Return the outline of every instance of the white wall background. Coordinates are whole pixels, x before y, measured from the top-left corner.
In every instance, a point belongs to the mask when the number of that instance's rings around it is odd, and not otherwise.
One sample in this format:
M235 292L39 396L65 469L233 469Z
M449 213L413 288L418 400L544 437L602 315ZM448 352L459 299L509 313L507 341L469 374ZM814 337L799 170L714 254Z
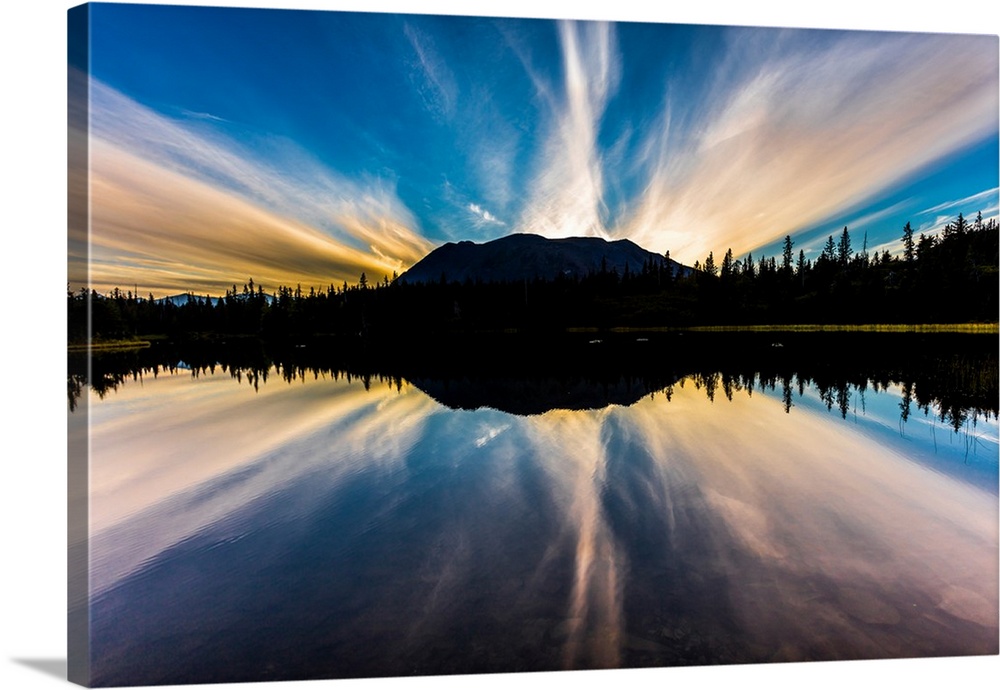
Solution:
M2 530L0 545L0 687L21 690L64 687L66 681L56 675L66 657L65 590L66 568L64 327L65 251L65 66L66 10L76 3L59 0L23 0L7 5L0 26L0 119L0 191L0 323L0 421L5 443L0 446ZM190 1L182 4L203 4L547 17L998 34L999 10L987 0L951 0L935 3L903 3L884 0L843 0L821 7L777 0L702 0L671 3L646 0L466 0L317 0ZM633 688L685 687L814 688L998 688L1000 657L904 661L795 664L748 667L676 669L358 681L319 681L297 684L219 685L219 689L324 688L355 689L508 688L512 683L523 689L571 687L586 690L623 684ZM29 311L16 304L21 295L46 304L44 311Z

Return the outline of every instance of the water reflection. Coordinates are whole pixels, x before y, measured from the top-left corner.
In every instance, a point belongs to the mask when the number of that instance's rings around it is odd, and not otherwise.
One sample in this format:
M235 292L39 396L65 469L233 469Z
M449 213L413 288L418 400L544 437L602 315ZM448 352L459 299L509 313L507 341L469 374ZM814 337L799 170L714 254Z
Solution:
M371 343L360 349L334 341L267 349L256 341L237 341L222 345L163 345L152 348L96 354L89 362L83 354L70 355L68 385L70 411L88 383L100 399L127 382L185 370L195 377L220 370L258 390L272 375L287 381L322 376L361 380L367 390L373 382L401 387L404 380L414 383L430 396L453 409L493 408L517 414L539 414L551 409L585 409L632 404L646 395L669 390L682 378L692 378L712 401L720 391L730 401L735 392L780 389L787 412L807 386L816 389L829 410L837 408L845 419L854 393L878 392L894 385L902 386L901 419L905 423L914 410L934 414L958 431L971 419L996 417L998 405L998 360L996 335L942 334L788 333L780 334L679 334L611 335L599 340L584 336L535 339L500 334L467 342L393 344Z
M368 361L323 366L322 356L294 350L253 361L199 361L198 354L131 353L119 379L109 364L98 377L91 406L94 666L99 684L168 683L990 653L997 653L997 457L995 347L964 357L958 380L984 370L981 392L949 392L940 369L874 371L858 364L837 368L819 356L811 369L768 369L787 357L719 370L682 352L657 368L603 364L580 371L564 364L518 379L503 367L450 373L442 366L400 362L381 374ZM963 414L960 432L975 419L976 447L968 448L955 430L953 409Z

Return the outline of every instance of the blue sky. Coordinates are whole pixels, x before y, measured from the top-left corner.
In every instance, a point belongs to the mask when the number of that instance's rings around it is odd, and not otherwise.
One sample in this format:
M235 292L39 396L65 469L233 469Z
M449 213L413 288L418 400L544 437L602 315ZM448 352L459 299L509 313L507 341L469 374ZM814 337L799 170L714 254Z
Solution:
M811 257L819 252L827 236L849 226L855 246L896 251L903 224L931 234L959 213L998 215L998 66L996 36L748 28L640 23L98 4L93 6L91 44L91 274L84 277L80 236L71 245L71 282L90 282L100 289L137 284L142 291L217 293L250 276L270 289L283 284L323 285L401 271L440 243L468 239L484 241L515 232L626 238L689 264L731 247L737 256L777 254L786 233Z
M57 134L65 129L65 13L76 1L44 0L19 6L15 20L4 23L5 40L0 42L9 100L1 116L9 136L5 146L5 168L16 173L16 186L4 201L12 215L8 263L13 284L42 293L42 311L35 300L13 300L13 322L41 330L41 337L28 349L28 363L12 368L11 390L16 390L13 448L32 448L34 457L63 457L67 437L60 431L66 403L56 394L65 384L63 367L51 365L65 356L62 286L65 280L65 140ZM480 12L537 16L656 19L717 24L752 24L989 33L1000 33L997 11L985 8L981 0L952 0L947 3L911 4L901 13L898 3L846 0L836 3L790 3L780 0L739 3L734 0L701 0L696 3L651 3L647 0L585 1L548 0L411 0L413 11ZM60 550L48 547L65 539L66 499L47 462L35 462L10 467L20 490L6 503L11 527L6 534L10 552L29 554L36 567L9 572L10 591L18 594L5 601L7 618L17 624L6 627L10 661L0 666L0 677L9 681L6 686L29 689L63 687L64 680L16 661L20 659L58 659L65 656L65 636L53 622L65 616L65 600L51 593L65 589L65 561ZM904 683L913 688L939 688L958 677L998 677L1000 656L893 662L887 666L852 661L832 665L782 664L755 668L776 688L798 688L804 684L871 685L875 683ZM293 0L297 6L409 9L403 0ZM714 686L745 682L746 667L713 668ZM20 339L6 338L5 353L11 361L23 362L25 349ZM573 680L583 688L604 687L607 676L584 674ZM509 683L503 676L477 676L476 688ZM465 687L468 678L433 678L434 686ZM278 5L280 0L214 0L219 4ZM642 688L662 684L664 676L635 680L634 673L628 680ZM549 679L539 676L518 679L528 688L542 687Z

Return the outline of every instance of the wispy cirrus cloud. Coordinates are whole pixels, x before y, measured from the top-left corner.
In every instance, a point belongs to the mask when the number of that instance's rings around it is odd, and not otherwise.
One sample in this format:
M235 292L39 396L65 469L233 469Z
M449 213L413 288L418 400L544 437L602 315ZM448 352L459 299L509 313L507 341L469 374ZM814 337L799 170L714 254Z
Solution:
M996 37L727 29L656 35L602 22L477 23L459 31L438 21L410 18L392 38L385 65L401 65L414 88L402 88L380 70L338 84L334 93L300 102L252 99L239 124L212 115L211 105L167 92L156 101L170 104L170 118L97 81L91 84L93 152L93 281L102 286L154 283L164 289L217 290L245 277L318 285L403 270L431 250L434 238L487 240L508 232L532 232L551 237L588 235L631 240L689 263L729 248L741 256L793 235L797 249L809 247L822 227L875 223L897 208L888 193L980 145L998 129ZM918 218L919 193L906 210L916 228L934 228L952 209ZM351 123L350 132L328 130L316 103ZM78 232L71 247L82 275L85 237ZM979 157L974 189L993 185ZM303 144L267 133L277 123ZM326 164L335 159L347 169L380 172L346 174ZM304 77L296 94L323 90ZM271 248L267 257L243 246L247 241ZM71 192L83 200L87 193L74 177ZM677 47L656 42L679 36ZM270 234L289 241L271 245Z
M90 284L100 289L138 285L144 295L148 290L158 294L192 290L200 294L220 294L233 283L243 283L250 277L268 289L299 283L320 287L344 280L354 283L363 270L373 277L390 274L398 264L371 250L358 249L336 241L307 223L272 212L239 196L161 166L102 141L91 142L91 239ZM357 231L365 227L361 220Z
M616 228L616 234L690 260L730 247L739 254L816 223L854 206L928 164L997 131L997 61L991 37L888 35L876 42L866 35L825 36L815 46L771 38L770 46L757 41L752 32L732 32L724 48L729 56L706 101L697 106L683 128L674 125L669 90L658 127L652 133L646 149L655 153L649 164L649 181L632 214Z
M477 204L473 203L468 205L468 210L478 219L477 222L495 225L504 226L507 224L488 211Z
M236 280L251 278L271 288L296 283L321 286L346 280L353 283L363 271L374 277L404 269L426 254L432 244L418 233L416 219L395 195L390 182L380 179L349 179L329 169L286 142L273 139L262 142L257 153L236 144L207 125L168 119L95 80L91 84L91 208L89 277L82 256L83 238L76 237L77 265L70 279L100 288L137 284L154 291L192 290L218 294Z
M552 122L546 140L538 154L537 172L533 180L531 195L519 222L520 230L552 237L583 235L606 236L605 224L604 179L605 172L597 141L601 118L620 76L619 60L615 47L615 34L611 24L594 22L583 23L561 22L558 27L562 53L563 83L561 89L548 86L536 74L535 80L540 98L549 107Z
M657 252L666 250L689 263L730 247L739 255L844 213L933 163L997 132L997 61L990 37L885 34L876 41L868 34L823 32L804 36L799 32L731 30L718 45L719 62L700 91L676 87L676 75L666 74L659 114L634 113L645 124L636 131L626 122L614 122L621 135L605 150L599 140L608 105L622 81L622 62L613 25L559 23L563 80L553 83L532 66L530 52L508 37L536 89L545 125L526 204L513 230L551 236L592 235L630 239ZM639 181L631 191L620 182L624 177ZM619 201L612 210L607 203L610 193Z
M433 38L412 24L408 23L404 25L404 33L415 53L419 64L419 77L417 86L426 105L433 111L445 117L454 115L458 97L458 85L454 75L444 59L439 54L435 47Z
M922 214L938 214L945 212L956 215L961 207L975 206L987 216L996 214L1000 205L1000 188L995 187L960 199L951 200L931 207L923 211Z
M1000 189L992 188L970 196L938 204L917 214L913 227L915 233L921 233L930 235L940 233L946 225L955 221L959 213L963 210L971 207L982 213L984 220L997 217L1000 212ZM974 222L974 217L967 215L966 220L970 222Z
M190 118L225 123L223 122L229 122L224 118L209 113L192 111L186 109L182 109L181 114L186 117Z

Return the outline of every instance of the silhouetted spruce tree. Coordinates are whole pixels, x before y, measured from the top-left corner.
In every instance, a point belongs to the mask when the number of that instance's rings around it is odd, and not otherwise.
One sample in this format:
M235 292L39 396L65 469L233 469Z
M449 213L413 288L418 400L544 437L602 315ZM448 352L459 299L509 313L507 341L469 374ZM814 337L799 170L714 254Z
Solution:
M959 235L963 235L969 232L969 226L967 221L964 217L960 212L954 224L954 230L955 234Z
M838 262L842 267L846 267L851 259L852 253L850 237L847 226L845 226L841 234L837 249L837 258Z
M661 281L664 286L668 286L673 282L674 274L670 259L670 251L666 250L664 254L663 271L662 269Z
M717 275L717 268L715 264L714 259L713 252L710 251L705 261L704 268L704 272L709 275L713 277Z
M904 225L902 238L904 251L903 253L904 259L907 264L912 264L915 257L914 251L915 247L913 236L913 231L909 221Z
M734 265L732 249L730 247L724 256L724 257L721 267L721 278L727 282L732 279L734 271Z
M917 259L920 261L929 257L931 249L935 246L935 238L921 233L918 239L916 253Z
M832 235L830 235L823 249L819 258L830 262L834 262L836 258L836 246Z

